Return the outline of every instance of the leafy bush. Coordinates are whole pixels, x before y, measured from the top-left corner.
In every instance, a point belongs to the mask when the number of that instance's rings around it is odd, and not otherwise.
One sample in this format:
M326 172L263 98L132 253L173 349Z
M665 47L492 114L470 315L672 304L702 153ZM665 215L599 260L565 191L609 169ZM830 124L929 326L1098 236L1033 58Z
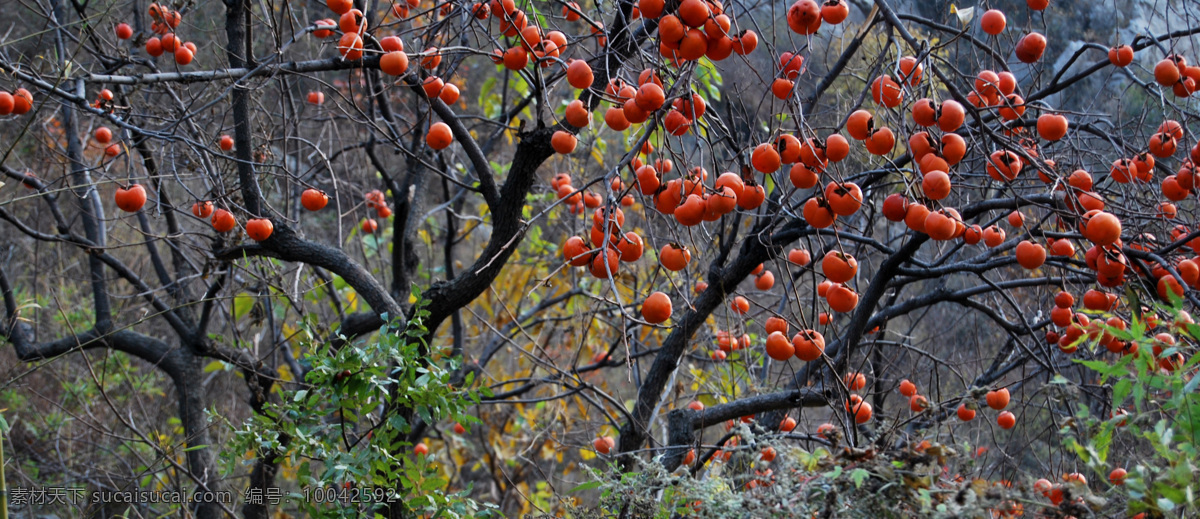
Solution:
M441 465L419 452L429 448L421 443L415 446L405 439L414 428L414 417L428 424L452 418L465 426L479 421L465 412L490 391L472 389L473 376L469 374L463 387L454 387L450 378L462 359L448 358L429 363L428 346L421 338L427 333L422 320L429 312L418 307L409 323L393 320L368 342L345 343L341 348L323 347L312 351L303 359L310 367L305 378L306 388L281 393L281 402L271 404L236 431L234 446L225 450L227 467L231 473L240 452L263 451L282 453L288 465L296 468L296 480L303 490L289 494L306 517L359 517L381 509L385 500L401 501L411 512L433 516L466 517L487 516L491 509L466 497L471 489L447 493L447 476ZM391 452L419 449L416 456L392 456ZM374 424L364 431L355 424ZM319 488L322 496L314 497Z

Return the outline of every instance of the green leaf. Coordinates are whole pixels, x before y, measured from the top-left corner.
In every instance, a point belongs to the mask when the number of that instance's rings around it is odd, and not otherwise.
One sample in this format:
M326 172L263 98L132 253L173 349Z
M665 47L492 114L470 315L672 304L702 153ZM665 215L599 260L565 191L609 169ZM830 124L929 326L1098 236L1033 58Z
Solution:
M480 88L480 91L478 99L478 104L481 106L486 106L485 99L494 87L497 81L496 76L489 76Z
M433 478L425 481L421 486L421 490L426 491L431 491L439 489L443 487L447 484L447 480L440 478Z
M1128 379L1121 379L1114 385L1113 394L1113 406L1119 406L1127 398L1131 391L1133 383Z
M1185 386L1182 392L1184 395L1194 393L1197 387L1200 382L1200 377L1193 376L1189 382Z
M239 320L247 314L254 307L255 299L252 295L245 293L241 293L234 297L233 306L233 313L236 320Z
M870 474L867 470L860 468L855 468L851 473L851 478L857 488L861 488L863 482L868 478Z
M593 489L601 486L602 482L598 481L593 481L581 484L569 490L568 493L570 494L582 491Z

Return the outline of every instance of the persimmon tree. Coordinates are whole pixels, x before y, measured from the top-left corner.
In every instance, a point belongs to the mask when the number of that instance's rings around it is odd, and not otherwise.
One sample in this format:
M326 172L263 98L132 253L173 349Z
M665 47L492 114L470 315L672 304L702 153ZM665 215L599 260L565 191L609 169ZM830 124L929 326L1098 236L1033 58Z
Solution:
M661 505L714 514L772 488L807 488L806 474L836 464L817 478L850 493L841 471L916 513L951 498L927 489L975 478L1042 483L1020 496L979 491L980 508L1010 513L1024 501L1076 515L1092 511L1164 514L1185 506L1190 486L1155 487L1164 470L1128 470L1143 456L1172 444L1166 429L1118 443L1114 430L1133 387L1193 392L1195 332L1188 314L1200 283L1200 229L1193 230L1197 143L1191 130L1200 68L1189 63L1199 25L1195 6L1138 7L1148 29L1083 32L1070 21L1074 2L1002 2L932 13L894 1L799 0L783 5L691 0L420 2L69 3L51 0L18 8L1 56L2 231L10 247L0 272L5 338L23 366L6 375L21 389L64 357L98 398L65 406L113 442L130 443L128 479L84 482L95 489L172 488L237 492L238 502L187 504L195 517L266 517L281 507L311 515L511 513L570 508L568 488L593 478L578 463L599 467L602 506L640 514L646 487ZM275 505L239 499L243 492L304 486L399 489L404 498L382 503ZM165 424L127 411L140 403L135 374L157 372L174 385L179 434L155 432ZM893 467L946 467L904 475L925 497L893 495L874 459ZM1110 418L1103 441L1068 434L1080 409ZM1128 493L1079 472L1122 464L1140 491ZM41 428L29 399L5 395L23 438ZM724 477L749 496L696 506L693 497ZM1191 425L1192 399L1168 396L1159 413ZM958 464L953 449L983 444L1001 454ZM15 483L40 483L34 472L22 472ZM839 507L834 493L815 512Z

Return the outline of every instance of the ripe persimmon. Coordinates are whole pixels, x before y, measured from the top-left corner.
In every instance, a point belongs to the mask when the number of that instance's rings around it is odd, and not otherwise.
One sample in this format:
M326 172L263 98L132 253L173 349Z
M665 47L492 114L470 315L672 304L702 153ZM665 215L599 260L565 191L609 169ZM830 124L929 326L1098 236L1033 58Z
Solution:
M825 139L825 155L827 160L834 162L840 162L848 156L849 152L849 144L845 138L839 134L832 134Z
M866 378L864 374L859 372L847 373L843 378L843 382L849 391L860 391L866 387Z
M941 157L951 166L958 164L966 154L966 143L964 138L956 133L948 133L943 135L940 141L941 147Z
M917 87L921 82L923 74L923 65L913 56L902 56L899 60L894 72L896 73L896 79L898 83L912 87Z
M859 296L853 289L841 284L836 284L830 288L826 299L829 304L831 309L840 313L848 313L856 308L859 301Z
M666 294L660 291L656 291L646 298L641 309L641 314L646 321L653 324L659 324L669 319L672 313L672 303L670 297Z
M344 34L339 40L337 50L346 60L355 61L361 58L363 54L363 39L355 32L350 32Z
M624 238L617 243L617 248L621 262L634 262L641 258L644 252L644 242L638 234L632 231L629 231L624 234Z
M316 189L310 188L303 191L301 195L301 203L304 208L309 211L317 211L323 209L327 204L330 198L325 193Z
M392 51L384 54L380 59L379 65L381 70L385 73L394 76L399 76L404 74L407 70L409 63L408 55L402 51Z
M875 79L871 86L873 98L876 104L880 104L889 108L895 108L903 102L904 96L904 92L899 83L892 79L890 75L885 74Z
M638 106L644 110L651 112L655 111L662 107L665 103L665 94L661 86L653 82L649 82L641 85L638 89L634 99Z
M944 132L952 132L961 127L965 120L965 110L961 104L953 100L947 100L941 103L937 120L938 127Z
M956 412L959 419L964 422L973 420L976 415L976 411L967 406L966 403L961 403Z
M928 218L931 212L924 204L918 203L911 203L906 210L904 220L907 227L918 232L925 232L924 225Z
M637 6L641 14L649 19L656 19L661 16L664 9L664 0L639 0Z
M421 66L426 69L433 69L438 67L442 61L442 56L437 47L429 47L424 50L422 54L424 55L421 62Z
M765 201L766 194L763 186L749 182L747 182L741 194L737 198L737 206L742 209L749 211L756 209Z
M775 147L768 143L758 144L751 154L751 163L755 169L761 172L769 174L778 170L782 162L779 152L775 150Z
M711 14L708 5L702 0L683 0L679 5L677 9L679 16L686 25L695 28L703 26L705 22Z
M1091 216L1087 221L1084 231L1085 237L1097 245L1103 247L1113 244L1119 239L1122 229L1120 220L1115 216L1110 213L1100 211Z
M802 215L806 222L815 228L821 229L826 228L832 225L836 219L836 215L823 198L809 198L802 208Z
M837 216L850 216L857 212L861 207L864 199L861 188L853 182L846 182L840 184L836 182L830 182L825 188L824 193L830 208Z
M773 316L768 318L764 324L764 328L768 334L775 332L779 332L785 334L788 332L789 326L788 322L782 318L777 316Z
M809 167L802 163L796 163L789 169L789 179L796 189L808 189L814 187L818 182L820 178L818 172L813 171Z
M923 193L929 198L933 200L942 200L949 196L952 187L949 175L944 171L932 171L924 175L921 184Z
M974 224L967 229L962 236L963 242L969 245L974 245L980 242L983 236L983 231L980 225Z
M139 184L133 184L126 188L118 188L115 192L114 198L118 208L126 212L135 212L141 209L144 205L147 199L147 194L145 188Z
M212 225L215 230L222 233L233 229L236 225L236 219L230 212L224 209L216 209L213 214L212 219Z
M811 35L818 31L822 22L820 8L815 0L798 0L791 5L786 13L786 20L789 27L792 31L802 35Z
M1008 388L1002 388L986 392L986 402L989 407L996 410L1002 410L1006 408L1010 401L1010 394Z
M338 20L338 28L344 33L360 33L360 26L364 20L364 17L362 11L353 8L341 14Z
M444 85L439 94L439 98L448 105L457 102L460 96L460 91L458 87L452 83L448 83Z
M947 214L945 208L937 211L929 213L925 220L923 227L923 231L931 237L929 238L939 241L945 241L954 238L957 232L957 226L955 221Z
M765 350L768 356L773 359L781 362L786 361L793 357L795 353L795 347L782 331L774 331L769 334L766 340Z
M837 250L830 250L822 259L821 265L823 274L831 281L835 283L843 283L853 279L857 272L858 263L854 257Z
M1068 121L1066 117L1060 114L1042 114L1037 121L1037 130L1040 137L1046 140L1055 141L1062 139L1067 134L1068 128Z
M690 261L691 257L690 251L685 247L670 243L662 247L659 255L661 264L670 271L679 271L685 268Z
M153 57L159 57L165 52L159 37L152 37L146 40L145 47L146 53Z
M782 52L779 59L779 64L781 76L785 79L793 80L797 78L801 71L804 59L798 54L794 54L791 52Z
M255 218L247 221L245 227L247 235L252 239L256 241L263 241L269 238L273 233L273 224L269 219L263 218Z
M1109 61L1115 66L1120 67L1125 67L1131 64L1134 58L1134 51L1131 46L1122 44L1111 48L1108 52Z
M112 133L110 129L106 127L99 127L93 132L93 137L98 143L102 144L106 144L110 142L112 138Z
M832 25L837 25L843 22L849 15L849 7L845 0L825 0L821 7L821 19L824 23L828 23Z
M1046 38L1042 34L1035 32L1031 32L1018 41L1015 49L1015 53L1018 59L1023 63L1030 64L1040 60L1046 48L1047 44Z
M791 417L785 417L781 422L779 427L780 431L785 432L790 432L794 430L797 425L796 420Z
M1174 61L1170 59L1163 59L1156 64L1153 71L1156 82L1165 87L1171 87L1180 81L1182 75L1178 67Z
M580 59L576 59L571 61L568 65L566 74L568 82L572 87L580 89L590 88L594 81L594 75L590 65L585 61Z
M865 402L861 402L853 407L852 411L851 411L857 424L865 424L871 420L873 412L871 404Z
M674 209L673 214L677 221L686 227L697 225L702 221L707 209L707 200L696 194L691 194L682 200L679 206Z
M1164 132L1160 132L1152 135L1149 141L1148 146L1149 152L1156 157L1161 158L1167 158L1173 156L1177 148L1177 139L1173 136Z
M1117 486L1121 486L1125 484L1125 480L1127 476L1127 471L1122 468L1116 468L1111 471L1109 475L1109 479L1112 484Z
M824 352L825 344L825 340L821 333L811 329L807 329L799 332L792 337L792 343L795 349L795 356L801 360L806 362L810 362L819 359Z
M1011 429L1016 426L1016 418L1010 411L1005 411L1000 413L997 417L997 423L1001 428L1006 430Z
M987 163L986 170L990 177L998 181L1012 181L1018 176L1023 166L1022 160L1016 153L1006 150L997 150L990 155Z
M895 144L895 140L893 132L888 127L884 127L875 130L866 138L864 142L868 151L872 154L881 156L886 155L891 152Z
M981 29L986 33L994 36L999 34L1005 30L1007 22L1005 15L1000 10L992 9L983 13L980 19Z
M872 113L861 109L851 113L846 122L846 129L848 134L853 138L860 141L866 140L870 135L874 128L874 119Z
M604 437L599 437L594 440L593 445L597 452L603 455L607 455L616 445L615 439L610 436L602 436Z
M206 219L212 215L214 208L212 201L198 201L193 204L192 209L192 213L196 218Z
M591 260L589 249L583 238L576 236L571 236L563 243L562 250L564 258L571 266L583 266L588 264Z
M1045 249L1042 245L1034 243L1025 239L1017 245L1015 252L1018 264L1029 271L1038 268L1044 264L1047 254Z
M329 9L335 13L340 15L349 11L353 8L353 4L352 0L326 0L326 4Z
M742 315L748 313L750 309L750 303L744 296L736 296L730 303L730 307L733 312Z
M589 270L592 275L597 278L604 279L617 274L619 270L619 252L614 248L606 246L596 253L589 266Z
M895 222L904 221L907 212L909 203L905 197L898 193L894 193L886 197L882 205L881 211L885 218L890 221Z
M450 128L445 122L436 122L430 126L429 130L426 136L426 144L435 150L441 150L447 148L453 141L453 136Z
M811 260L811 254L806 249L791 249L788 254L787 260L794 265L802 267L808 265Z
M771 289L774 285L775 281L774 274L768 270L755 277L755 287L760 290L766 291Z

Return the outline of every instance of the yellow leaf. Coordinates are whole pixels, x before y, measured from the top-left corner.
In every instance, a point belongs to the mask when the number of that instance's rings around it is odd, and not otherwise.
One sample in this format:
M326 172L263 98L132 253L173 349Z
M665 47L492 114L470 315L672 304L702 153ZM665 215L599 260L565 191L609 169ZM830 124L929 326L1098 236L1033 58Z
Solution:
M579 453L582 460L589 461L596 458L596 454L593 450L589 449L579 449Z
M950 10L953 15L954 13L963 25L969 24L973 18L975 11L975 7L970 7L959 9L952 3Z
M603 156L596 147L591 147L591 155L593 159L595 159L598 165L603 166Z
M279 374L281 380L285 382L291 382L295 379L292 373L291 373L288 365L284 364L279 366L278 370Z

